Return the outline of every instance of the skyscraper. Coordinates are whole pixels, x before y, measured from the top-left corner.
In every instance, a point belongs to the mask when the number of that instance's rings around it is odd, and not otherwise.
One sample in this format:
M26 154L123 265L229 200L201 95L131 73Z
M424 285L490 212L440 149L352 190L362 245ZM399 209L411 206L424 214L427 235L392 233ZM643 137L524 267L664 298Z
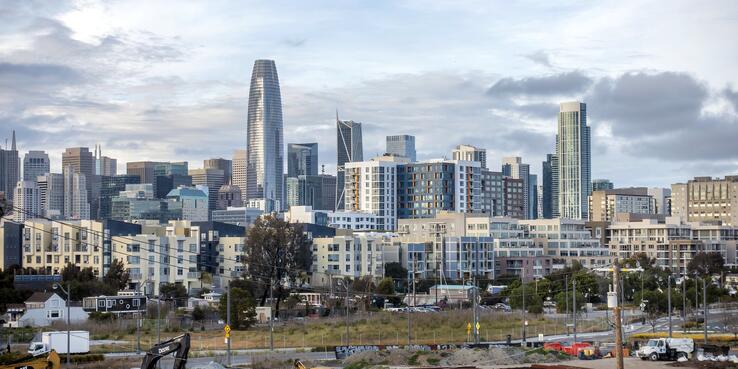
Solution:
M481 163L481 168L483 169L487 168L486 164L486 149L478 148L474 146L463 144L456 146L452 153L453 159L456 160L472 161L476 161Z
M247 130L248 137L247 180L246 198L250 199L263 198L275 202L277 210L281 209L283 190L283 125L281 96L278 76L274 60L256 60L253 69L249 96Z
M50 172L50 162L48 154L43 151L34 151L32 150L25 154L23 161L23 180L37 181L37 177Z
M208 209L211 211L216 210L218 196L218 192L225 183L224 171L220 169L192 169L188 172L192 178L192 184L196 186L206 186L208 189L207 196L208 194Z
M533 186L538 184L532 181L531 182L530 165L523 163L521 157L504 157L502 161L502 171L503 175L515 179L521 179L523 182L523 187L528 190L523 191L523 206L525 210L524 219L534 219L536 214L534 206L535 200L534 193L536 190Z
M361 123L350 121L341 121L337 115L336 119L337 127L337 179L336 210L344 209L345 201L345 164L351 162L356 162L363 161L363 148Z
M558 216L558 162L555 154L547 154L547 160L542 163L542 185L541 204L540 204L542 216L545 219L550 219Z
M15 189L13 219L17 222L23 222L27 219L37 218L41 217L40 198L39 189L36 181L26 180L18 181Z
M97 213L99 202L99 181L96 180L95 169L95 159L87 147L77 147L75 148L67 148L62 155L62 166L65 177L65 202L69 202L66 197L71 193L75 192L76 188L67 188L67 186L75 186L83 184L86 194L84 197L79 197L80 201L87 203L86 214L84 211L84 206L80 207L74 201L75 197L72 201L72 208L65 207L65 214L68 209L74 211L79 210L79 213L74 213L75 216L82 214L86 217L73 219L93 219L97 217ZM73 176L67 177L67 171L82 174L82 178L77 178ZM66 213L65 216L70 217Z
M233 155L232 166L232 184L238 187L241 191L242 201L245 203L247 199L246 189L247 189L246 171L247 171L247 150L235 150Z
M117 175L117 159L112 158L102 155L101 149L101 145L97 145L95 152L95 174L102 176L113 176Z
M224 181L226 184L230 184L232 180L232 167L233 165L232 160L221 158L214 158L210 159L203 160L203 169L220 169L224 171Z
M407 158L412 162L416 162L415 137L411 135L393 135L386 137L386 153L398 155L403 156Z
M12 131L12 141L10 150L6 147L5 149L0 148L0 192L4 193L7 200L13 202L14 190L20 178L20 173L19 158L16 144L15 131Z
M293 178L302 175L318 175L318 168L319 164L318 157L318 143L290 143L288 146L288 168L287 177Z
M70 166L64 168L64 217L67 219L81 220L86 219L90 219L90 206L88 199L87 183L85 174L76 171Z
M608 179L594 179L592 182L592 191L609 190L615 189L614 188L614 184Z
M560 112L558 117L557 152L559 179L559 213L562 218L583 219L588 219L588 198L591 192L591 161L590 128L587 122L587 112L585 103L577 102L565 102L560 104Z
M47 173L47 174L37 177L37 181L39 189L41 214L42 213L44 217L55 219L63 218L65 202L64 201L64 175L57 173Z

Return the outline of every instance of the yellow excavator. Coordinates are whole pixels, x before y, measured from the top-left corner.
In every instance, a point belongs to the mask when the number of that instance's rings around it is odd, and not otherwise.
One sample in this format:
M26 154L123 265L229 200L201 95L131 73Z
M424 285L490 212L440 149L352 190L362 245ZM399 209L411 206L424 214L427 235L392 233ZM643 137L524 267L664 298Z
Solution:
M13 361L7 362L9 363L0 364L0 369L61 369L61 363L60 358L56 351L52 350L44 357L25 356Z

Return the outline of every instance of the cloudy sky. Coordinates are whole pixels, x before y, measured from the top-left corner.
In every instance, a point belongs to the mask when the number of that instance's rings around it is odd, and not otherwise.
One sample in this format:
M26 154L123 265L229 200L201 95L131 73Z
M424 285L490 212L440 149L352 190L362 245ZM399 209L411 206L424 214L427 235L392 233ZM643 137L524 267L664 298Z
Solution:
M139 1L80 2L5 0L0 3L0 138L17 130L19 150L46 149L58 171L64 147L102 145L105 154L119 159L119 172L125 171L123 162L138 160L187 160L196 168L208 157L231 157L234 149L245 148L248 87L253 60L263 57L276 60L283 91L285 142L320 142L320 161L332 172L335 164L334 116L364 122L364 155L382 154L385 134L415 134L419 159L446 156L456 144L467 143L487 148L489 166L498 167L502 156L521 155L538 173L545 154L553 151L558 102L570 100L587 101L592 130L593 178L610 178L619 186L641 185L664 186L698 175L720 176L738 172L738 3L734 1L608 1L554 2L466 1Z

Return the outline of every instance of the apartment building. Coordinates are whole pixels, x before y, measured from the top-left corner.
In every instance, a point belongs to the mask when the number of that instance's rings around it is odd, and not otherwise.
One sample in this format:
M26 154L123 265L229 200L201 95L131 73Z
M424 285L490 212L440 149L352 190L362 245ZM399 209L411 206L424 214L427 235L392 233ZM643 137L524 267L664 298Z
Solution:
M593 191L589 198L589 221L614 221L617 214L628 214L649 215L656 214L656 199L649 194L649 189L644 187L637 187L633 188L628 188L601 190Z
M707 177L696 177L686 183L673 184L671 190L671 211L673 216L679 216L688 222L704 222L717 223L732 226L738 226L738 176L727 176L723 179Z
M537 241L529 237L528 227L519 223L516 219L500 217L490 218L489 231L494 243L495 263L495 271L497 276L506 275L516 275L527 281L543 277L551 273L554 267L554 258L548 254L544 242Z
M357 212L368 212L377 216L377 230L392 231L396 228L397 220L397 165L408 162L405 157L385 155L368 161L356 162L349 162L345 164L344 184L345 210Z
M546 251L545 255L553 259L552 270L561 269L566 266L571 266L573 262L577 261L587 268L593 268L602 267L611 263L611 255L607 246L601 244L599 239L593 237L589 229L585 228L585 221L575 219L558 218L554 219L520 220L519 223L527 228L527 237L533 239L534 243L541 244Z
M377 282L384 276L384 262L383 254L385 246L390 244L392 234L367 232L358 233L348 231L339 233L333 237L313 238L312 255L313 256L311 283L313 287L326 286L330 285L331 278L341 278L345 277L358 278L369 276Z
M59 222L42 219L30 219L23 222L22 253L22 267L31 268L41 273L48 274L59 274L67 264L72 263L81 268L91 267L94 275L100 277L104 276L103 241L105 230L102 222L87 220L80 220Z

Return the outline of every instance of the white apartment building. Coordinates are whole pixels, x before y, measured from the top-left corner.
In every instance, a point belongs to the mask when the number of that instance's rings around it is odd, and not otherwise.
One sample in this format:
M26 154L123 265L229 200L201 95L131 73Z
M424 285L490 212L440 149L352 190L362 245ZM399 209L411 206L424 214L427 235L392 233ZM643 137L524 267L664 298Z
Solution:
M39 188L36 182L31 180L23 180L17 182L14 192L13 211L13 220L17 222L23 222L27 219L41 217L42 211L40 204L41 198Z
M284 213L285 221L296 223L305 223L322 225L342 229L358 231L372 231L377 230L377 215L369 212L341 211L313 210L311 206L291 206L289 210Z
M372 233L366 232L358 233L348 232L344 234L329 238L314 238L312 248L313 258L311 286L329 286L332 278L341 278L345 277L358 278L369 276L378 282L384 275L384 261L383 254L385 245L391 244L391 234L385 233Z
M89 220L59 222L42 219L31 219L24 222L22 245L23 268L29 268L49 274L59 274L69 262L81 268L91 267L95 276L102 277L103 273L103 223Z
M589 230L585 228L585 222L581 220L558 218L554 219L518 220L519 224L524 225L527 229L527 237L531 238L536 243L541 243L546 251L546 256L551 257L554 263L553 268L558 269L571 265L575 260L581 263L584 267L591 268L602 267L611 263L611 257L607 245L601 245L600 240L592 236Z
M355 212L368 212L376 215L377 225L377 230L392 231L396 229L397 219L397 201L396 197L397 185L397 164L407 163L407 158L395 156L381 156L368 161L356 162L349 162L345 164L345 210Z

